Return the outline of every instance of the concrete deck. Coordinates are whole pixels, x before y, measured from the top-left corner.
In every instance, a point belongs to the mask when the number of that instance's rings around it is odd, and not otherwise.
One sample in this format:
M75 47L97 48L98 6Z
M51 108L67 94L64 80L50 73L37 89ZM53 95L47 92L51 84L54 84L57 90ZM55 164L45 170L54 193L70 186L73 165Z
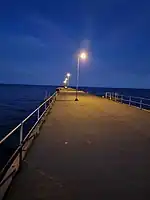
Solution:
M84 93L80 93L79 102L75 102L75 91L66 92L62 91L58 97L56 102L41 131L41 133L32 146L24 162L22 170L15 179L6 197L6 200L88 200L107 199L124 200L135 199L137 200L150 199L150 113L134 108L94 96L88 95Z

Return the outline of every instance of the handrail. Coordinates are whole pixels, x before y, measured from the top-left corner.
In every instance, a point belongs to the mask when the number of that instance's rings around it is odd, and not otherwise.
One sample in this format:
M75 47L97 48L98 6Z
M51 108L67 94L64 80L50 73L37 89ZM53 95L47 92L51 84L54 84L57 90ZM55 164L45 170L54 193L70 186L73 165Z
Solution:
M54 94L47 99L37 108L28 116L22 121L22 123L26 122L32 115L36 113L37 110L38 112L38 108L39 109L44 105L56 95L56 91Z
M40 105L39 107L38 107L30 114L19 124L11 131L2 139L0 141L0 145L10 136L20 127L22 127L20 126L24 123L32 116L44 105L56 95L56 91L54 94L47 99L41 104Z
M145 100L149 100L150 102L150 99L148 98L141 97L131 96L133 98ZM130 96L122 95L125 97L129 97Z
M11 131L2 139L0 141L0 145L10 136L21 126L21 123L17 126Z
M123 95L117 94L119 93L106 92L105 94L105 98L119 102L127 104L130 106L136 106L141 109L145 109L149 110L150 108L150 100L149 98L139 97L131 96Z
M105 93L106 96L106 93L109 94L113 94L111 95L117 94L117 96L131 97L134 98L141 99L145 100L143 99L148 100L150 101L150 99L148 98L135 96L131 96L119 94L116 92L106 92Z
M38 135L40 126L43 122L44 117L46 116L49 110L55 101L58 92L56 91L55 93L48 98L41 104L30 114L19 124L3 138L0 141L0 146L14 133L17 131L20 131L19 139L20 142L16 145L16 149L14 149L14 153L12 153L3 167L0 172L0 187L5 184L5 182L9 181L12 176L13 178L14 173L11 172L11 169L14 162L17 157L19 156L18 166L18 169L16 165L16 172L21 168L23 157L23 151L24 145L26 145L28 141L29 141L37 135ZM28 132L24 134L24 130L26 130L24 127L25 122L27 122L32 116L35 117L34 114L37 113L37 119L32 125L30 128L31 129L26 131ZM7 187L3 186L5 187L3 188L7 188L11 181L10 181ZM2 195L3 196L5 192L4 190L4 192ZM43 107L43 109L41 109L41 110L39 109ZM1 198L1 194L0 195L0 200ZM41 111L42 110L42 113L40 113ZM35 129L35 133L34 131Z

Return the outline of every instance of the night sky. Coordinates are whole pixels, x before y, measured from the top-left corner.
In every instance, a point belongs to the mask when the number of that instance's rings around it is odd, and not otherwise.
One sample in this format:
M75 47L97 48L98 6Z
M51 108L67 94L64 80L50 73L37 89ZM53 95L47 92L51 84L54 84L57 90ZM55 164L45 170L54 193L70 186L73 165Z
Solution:
M77 60L77 54L81 48L88 51L89 55L88 61L81 63L80 78L80 85L85 86L92 86L125 87L150 88L150 1L146 0L79 0L25 0L6 0L0 2L0 83L56 85L60 84L64 78L64 74L68 72L72 74L71 84L75 85L76 66Z

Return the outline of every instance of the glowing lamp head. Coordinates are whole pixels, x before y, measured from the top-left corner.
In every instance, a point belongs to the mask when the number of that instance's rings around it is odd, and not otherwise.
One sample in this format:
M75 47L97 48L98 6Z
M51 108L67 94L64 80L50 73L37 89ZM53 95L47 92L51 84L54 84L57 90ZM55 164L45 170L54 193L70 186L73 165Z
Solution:
M67 73L67 74L68 79L71 75L70 73Z
M87 53L83 52L78 56L83 60L87 59Z

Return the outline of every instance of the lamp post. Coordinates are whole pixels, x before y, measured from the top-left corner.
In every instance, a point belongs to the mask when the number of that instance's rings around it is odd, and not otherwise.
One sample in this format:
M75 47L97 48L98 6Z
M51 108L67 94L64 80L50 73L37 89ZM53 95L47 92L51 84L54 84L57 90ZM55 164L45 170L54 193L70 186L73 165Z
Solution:
M66 78L63 82L64 83L64 87L66 87L67 83L67 82Z
M75 101L79 101L78 97L78 93L79 81L79 76L80 64L80 60L86 60L87 58L87 53L85 52L81 52L78 56L77 67L77 71L76 84L76 96Z

